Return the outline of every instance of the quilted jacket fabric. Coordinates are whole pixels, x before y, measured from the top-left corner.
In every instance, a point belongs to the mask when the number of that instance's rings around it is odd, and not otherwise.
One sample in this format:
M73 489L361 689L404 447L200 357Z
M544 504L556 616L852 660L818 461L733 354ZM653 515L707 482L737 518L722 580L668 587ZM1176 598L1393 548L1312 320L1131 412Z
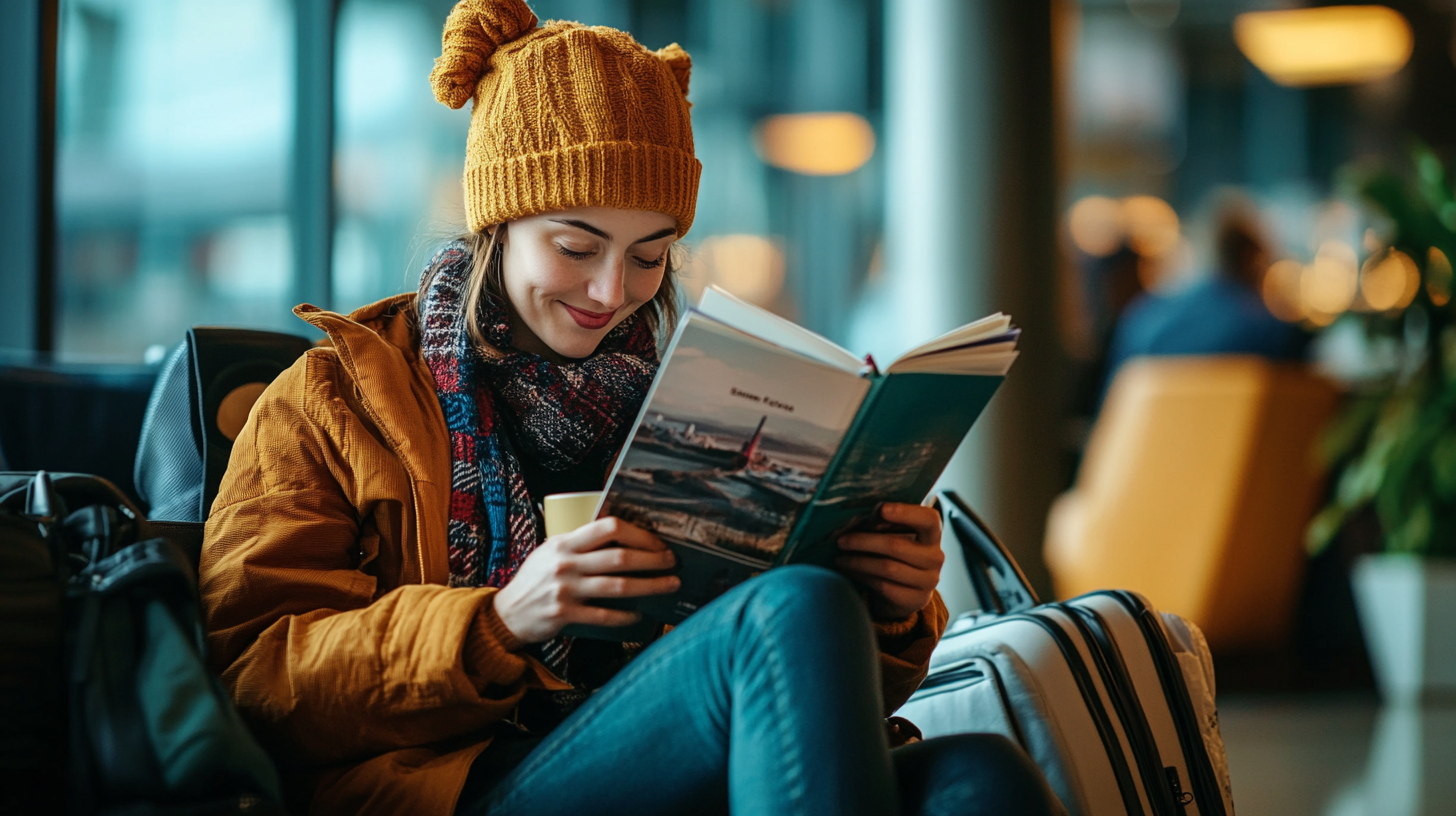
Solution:
M229 467L207 523L200 578L212 662L241 711L279 762L295 803L309 802L309 813L451 814L473 759L489 744L490 726L510 716L529 687L564 688L565 684L523 651L493 611L493 589L448 588L446 525L450 490L450 459L446 426L410 320L402 317L414 295L389 298L344 316L303 304L294 312L328 334L329 343L308 352L263 393L233 448ZM926 673L930 654L947 620L939 596L905 621L878 624L886 712L906 700Z

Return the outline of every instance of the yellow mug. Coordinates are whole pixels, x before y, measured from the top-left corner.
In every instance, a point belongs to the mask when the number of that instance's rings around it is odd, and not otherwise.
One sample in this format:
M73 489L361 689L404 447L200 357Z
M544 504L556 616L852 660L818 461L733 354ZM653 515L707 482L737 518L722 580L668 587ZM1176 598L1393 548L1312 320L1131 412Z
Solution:
M568 533L595 520L597 509L602 497L602 490L548 495L543 500L543 512L547 537ZM622 627L610 627L570 624L561 631L563 635L613 641L648 642L657 636L659 625L654 621L644 618L641 622ZM630 601L616 600L602 600L595 603L609 608L624 609L633 609L634 605Z
M543 508L546 536L552 536L568 533L595 520L597 509L602 497L602 490L581 492L554 494L546 496L543 500Z

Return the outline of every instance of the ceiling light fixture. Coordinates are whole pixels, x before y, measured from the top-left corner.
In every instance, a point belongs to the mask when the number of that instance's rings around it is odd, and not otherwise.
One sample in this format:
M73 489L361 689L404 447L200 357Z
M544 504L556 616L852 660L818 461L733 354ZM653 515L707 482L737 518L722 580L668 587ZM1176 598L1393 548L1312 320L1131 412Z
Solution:
M1234 36L1239 48L1251 62L1278 84L1295 87L1361 83L1384 78L1401 69L1411 57L1413 41L1410 25L1401 14L1385 6L1365 5L1361 6L1339 6L1243 13L1234 20Z

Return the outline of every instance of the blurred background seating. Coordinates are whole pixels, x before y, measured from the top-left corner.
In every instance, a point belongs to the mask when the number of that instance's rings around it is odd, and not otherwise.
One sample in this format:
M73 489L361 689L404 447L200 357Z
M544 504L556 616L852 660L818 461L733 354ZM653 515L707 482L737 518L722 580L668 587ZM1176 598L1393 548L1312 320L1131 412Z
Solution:
M1318 433L1335 408L1337 394L1332 383L1295 364L1276 365L1252 356L1142 358L1126 364L1117 375L1095 427L1074 488L1057 499L1049 514L1045 554L1059 599L1107 587L1131 588L1146 595L1159 609L1176 612L1200 624L1215 653L1266 652L1286 646L1303 577L1305 528L1322 494L1323 470L1315 451Z
M139 365L62 363L38 360L29 355L11 353L0 356L0 448L6 468L14 470L43 470L97 474L109 480L136 501L137 493L132 477L132 466L147 400L157 373L154 367Z

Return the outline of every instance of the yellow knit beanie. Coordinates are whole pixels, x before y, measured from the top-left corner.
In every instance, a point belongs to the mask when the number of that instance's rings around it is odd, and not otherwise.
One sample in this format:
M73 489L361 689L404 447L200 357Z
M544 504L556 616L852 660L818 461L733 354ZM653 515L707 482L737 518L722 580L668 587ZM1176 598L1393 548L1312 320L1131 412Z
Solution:
M537 19L523 0L460 0L449 15L430 82L437 100L456 109L473 99L463 181L468 225L472 231L528 215L586 205L662 212L678 219L677 235L686 234L693 221L701 164L695 157L687 94L691 59L676 43L651 53L628 34L611 28L552 20L537 28Z

